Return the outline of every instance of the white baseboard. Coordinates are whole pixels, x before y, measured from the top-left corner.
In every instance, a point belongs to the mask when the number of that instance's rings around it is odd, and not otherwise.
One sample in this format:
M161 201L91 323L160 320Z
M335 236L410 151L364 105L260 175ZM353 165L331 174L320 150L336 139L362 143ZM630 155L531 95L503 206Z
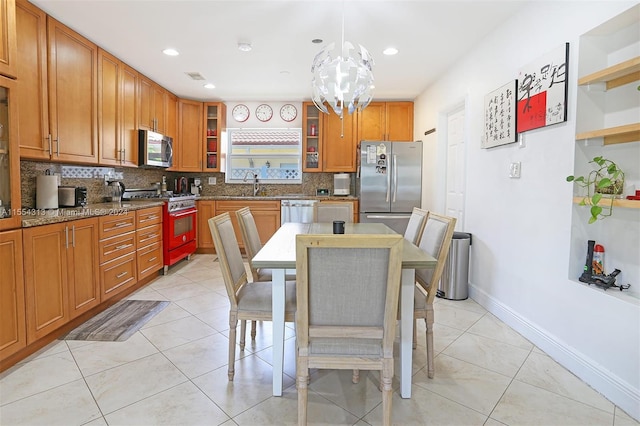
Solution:
M640 389L635 388L627 382L580 352L562 342L552 334L538 326L511 309L511 308L475 286L470 284L469 289L469 296L502 321L518 332L562 365L635 419L640 421Z

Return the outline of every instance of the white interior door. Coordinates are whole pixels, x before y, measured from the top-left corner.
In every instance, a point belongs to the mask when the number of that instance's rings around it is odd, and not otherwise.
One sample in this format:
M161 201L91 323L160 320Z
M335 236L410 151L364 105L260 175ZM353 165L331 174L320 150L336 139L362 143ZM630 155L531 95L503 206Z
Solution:
M446 199L445 210L447 215L457 219L455 230L459 231L463 230L464 219L465 181L466 176L465 167L466 148L465 139L465 116L464 105L457 109L453 110L447 114L447 156L446 179Z

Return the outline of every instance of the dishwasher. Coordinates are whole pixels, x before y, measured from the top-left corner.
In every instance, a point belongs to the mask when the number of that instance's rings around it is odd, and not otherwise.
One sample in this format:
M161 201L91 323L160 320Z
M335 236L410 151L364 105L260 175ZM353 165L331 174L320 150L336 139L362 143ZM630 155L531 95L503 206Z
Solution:
M281 224L290 222L305 223L314 223L314 206L319 200L291 199L288 200L281 200Z

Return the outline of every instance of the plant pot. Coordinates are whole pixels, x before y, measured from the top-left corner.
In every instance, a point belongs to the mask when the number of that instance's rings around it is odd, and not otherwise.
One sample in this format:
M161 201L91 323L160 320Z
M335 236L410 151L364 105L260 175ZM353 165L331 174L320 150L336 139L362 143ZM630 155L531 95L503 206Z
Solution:
M598 188L598 184L596 183L595 192L605 195L622 195L624 190L624 180L614 180L611 184L607 186L602 188Z

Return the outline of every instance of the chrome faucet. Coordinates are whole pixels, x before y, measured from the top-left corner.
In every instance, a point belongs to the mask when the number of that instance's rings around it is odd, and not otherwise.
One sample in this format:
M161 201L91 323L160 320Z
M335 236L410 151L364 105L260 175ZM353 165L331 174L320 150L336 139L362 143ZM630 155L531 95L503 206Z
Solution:
M253 178L253 196L257 196L259 192L260 188L259 187L258 174L255 173L251 171L247 171L244 177L243 181L247 183L247 177L251 174Z

